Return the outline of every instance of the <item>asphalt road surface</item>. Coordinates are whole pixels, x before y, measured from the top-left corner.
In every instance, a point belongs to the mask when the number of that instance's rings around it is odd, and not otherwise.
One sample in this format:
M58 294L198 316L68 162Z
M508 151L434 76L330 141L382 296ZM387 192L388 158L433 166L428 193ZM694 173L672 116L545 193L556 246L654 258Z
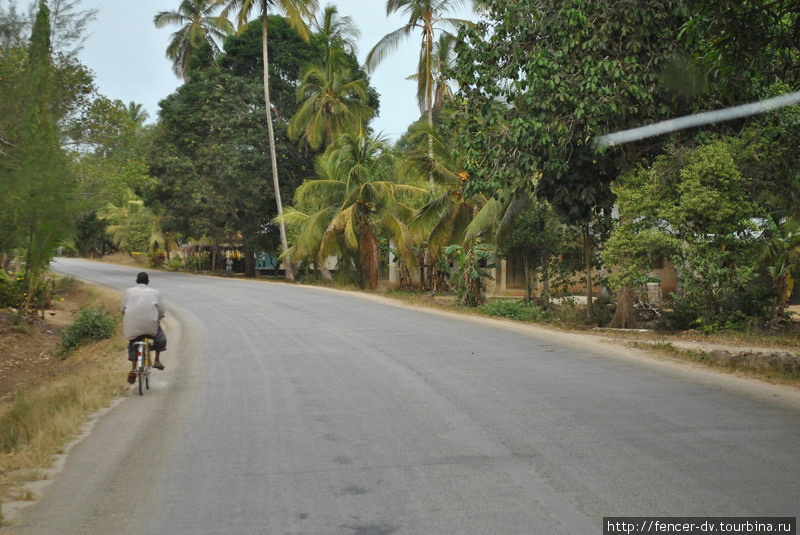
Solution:
M63 469L36 504L18 514L13 534L342 534L346 535L465 534L599 534L608 516L797 516L800 511L800 403L792 392L680 364L644 359L603 344L586 344L583 338L412 309L341 292L290 285L151 272L151 286L163 292L174 345L180 324L180 343L164 354L165 372L154 372L154 386L145 396L131 395L101 418L89 436L72 449ZM57 260L56 270L92 282L121 290L133 285L136 270L86 261Z

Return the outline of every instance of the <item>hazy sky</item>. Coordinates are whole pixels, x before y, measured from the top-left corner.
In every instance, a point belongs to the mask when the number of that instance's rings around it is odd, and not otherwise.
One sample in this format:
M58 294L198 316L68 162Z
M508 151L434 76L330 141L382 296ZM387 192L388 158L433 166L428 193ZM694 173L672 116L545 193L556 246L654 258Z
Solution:
M172 72L171 63L165 58L165 50L173 29L156 29L152 21L156 13L177 8L180 0L139 0L132 2L121 0L83 0L81 8L97 7L100 12L90 28L90 35L80 56L81 61L94 71L100 93L110 98L141 103L154 120L157 114L159 101L174 91L181 82ZM393 139L399 137L420 114L416 99L415 82L404 79L415 71L421 36L414 35L384 61L371 76L371 83L381 95L380 116L373 121L373 128ZM407 20L396 14L390 18L386 17L385 0L339 0L331 2L338 6L340 15L350 15L362 33L357 53L362 62L367 53L381 37L404 24ZM477 19L470 9L464 8L450 15L457 18Z

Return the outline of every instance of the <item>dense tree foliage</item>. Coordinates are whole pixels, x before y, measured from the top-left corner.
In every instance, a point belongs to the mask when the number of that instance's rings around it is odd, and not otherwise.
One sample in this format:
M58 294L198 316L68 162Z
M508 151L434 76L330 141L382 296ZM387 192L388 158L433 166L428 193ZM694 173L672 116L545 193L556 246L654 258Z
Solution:
M493 194L514 184L527 183L572 221L587 221L593 208L610 205L608 186L616 175L614 155L597 153L591 142L593 136L669 115L673 98L661 80L666 68L681 52L674 38L686 18L686 9L679 0L655 0L647 2L585 2L578 0L508 2L504 0L484 1L485 19L462 32L465 42L457 46L458 55L454 74L461 87L457 109L459 133L471 177L471 188ZM632 160L643 147L630 147L627 156Z
M160 184L151 199L167 209L165 225L190 236L208 236L219 242L243 240L249 253L259 249L274 251L279 245L276 225L271 222L276 215L273 186L270 181L271 163L264 116L260 23L248 26L240 35L228 37L218 68L210 61L197 61L189 81L161 103L160 121L153 147L152 169ZM309 63L323 63L326 47L321 39L301 40L284 17L270 16L269 31L276 43L270 49L272 95L275 114L275 142L282 188L290 196L302 180L313 175L312 161L315 154L299 147L288 136L288 121L298 110L297 93L303 66ZM349 54L346 61L352 65L356 60Z
M306 181L299 187L295 196L295 208L284 214L284 219L300 228L296 245L287 252L298 260L304 259L319 264L324 262L327 256L338 256L340 269L349 270L351 266L356 268L358 282L362 288L375 289L378 283L379 233L383 232L391 236L396 244L398 254L409 266L415 262L411 246L411 237L406 224L413 210L405 203L406 199L426 194L424 189L397 183L394 156L385 141L362 133L342 133L317 161L317 171L320 178Z
M50 12L45 2L40 2L32 32L27 64L21 79L22 97L22 116L16 139L0 163L0 181L3 185L2 208L4 215L2 233L12 238L5 246L20 246L24 251L24 263L27 292L23 306L27 311L35 288L55 253L56 248L71 234L76 214L76 186L66 155L60 145L60 134L51 96L54 83L50 44Z

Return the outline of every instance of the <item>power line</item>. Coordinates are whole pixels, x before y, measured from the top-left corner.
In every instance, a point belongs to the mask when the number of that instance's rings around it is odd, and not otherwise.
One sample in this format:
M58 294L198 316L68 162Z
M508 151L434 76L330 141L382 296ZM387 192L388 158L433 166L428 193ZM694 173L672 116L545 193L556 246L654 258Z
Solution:
M601 147L612 146L640 140L684 129L746 117L770 111L795 104L800 103L800 91L756 102L719 110L701 113L668 120L645 126L604 135L595 139L596 145Z

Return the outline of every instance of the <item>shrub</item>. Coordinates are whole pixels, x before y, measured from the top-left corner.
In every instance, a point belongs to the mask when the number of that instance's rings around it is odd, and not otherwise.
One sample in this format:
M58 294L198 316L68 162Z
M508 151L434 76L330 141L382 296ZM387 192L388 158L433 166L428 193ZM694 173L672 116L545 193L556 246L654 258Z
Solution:
M166 253L158 248L157 250L148 252L148 263L149 267L157 268L162 266L166 259Z
M4 308L19 307L21 294L18 282L13 275L8 275L5 271L0 269L0 309Z
M480 306L479 310L483 313L491 316L502 317L523 321L540 321L547 318L547 313L537 306L533 304L526 303L520 300L506 299L500 300L492 300Z
M559 304L555 304L550 308L554 321L561 324L575 326L580 325L584 325L586 321L586 306L578 306L577 302L572 298L563 298Z
M0 309L5 308L17 308L21 307L27 295L28 286L26 281L21 274L8 274L4 271L0 269ZM50 307L55 288L55 281L52 279L44 279L36 282L33 288L33 293L30 304L35 309L41 310Z
M176 255L169 260L167 264L167 268L171 271L181 271L184 267L184 261L180 257Z
M99 308L85 308L79 312L73 324L62 332L62 353L66 353L77 348L82 344L94 341L110 338L113 334L117 324L117 320Z
M70 276L63 276L56 279L55 284L55 293L60 294L68 293L77 290L78 286L78 281L74 278Z

